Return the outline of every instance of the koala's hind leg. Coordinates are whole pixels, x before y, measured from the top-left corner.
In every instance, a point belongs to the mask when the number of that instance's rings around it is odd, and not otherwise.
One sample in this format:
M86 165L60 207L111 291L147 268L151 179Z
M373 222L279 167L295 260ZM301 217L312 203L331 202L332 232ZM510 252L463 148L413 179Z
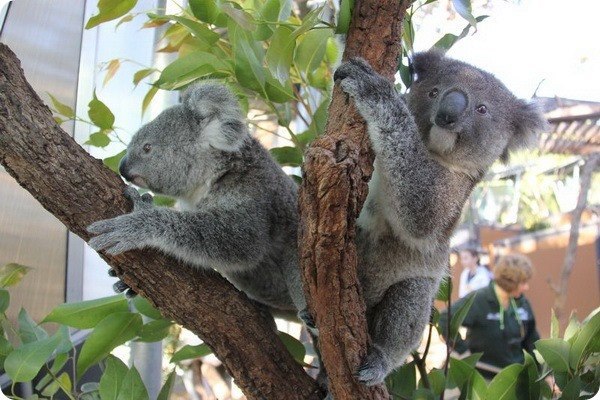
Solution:
M369 320L369 331L373 342L356 374L358 379L368 385L380 384L392 370L402 364L411 351L419 345L423 331L429 321L433 297L439 281L432 278L411 278L399 282L389 288L381 301L368 312Z

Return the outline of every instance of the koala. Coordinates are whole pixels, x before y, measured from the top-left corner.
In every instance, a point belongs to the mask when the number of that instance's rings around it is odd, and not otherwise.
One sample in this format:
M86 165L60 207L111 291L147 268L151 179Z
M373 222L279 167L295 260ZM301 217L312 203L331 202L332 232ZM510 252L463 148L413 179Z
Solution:
M206 82L192 87L183 94L182 103L164 111L134 135L120 164L119 171L126 180L138 186L177 199L178 209L152 206L152 196L140 196L134 188L128 188L125 193L135 204L131 213L91 224L87 230L95 236L89 241L90 247L115 255L129 250L152 247L200 268L214 269L254 300L273 309L294 312L305 307L297 256L297 187L294 181L284 173L265 148L250 136L237 100L225 86L214 82ZM121 283L115 286L122 291L126 286Z
M404 97L397 93L392 83L375 72L364 60L354 59L341 65L333 77L352 99L367 124L369 135L375 155L374 170L369 186L369 193L357 222L358 273L367 307L368 326L372 344L356 373L357 379L369 385L381 383L392 370L403 364L409 353L418 346L423 331L430 319L432 303L441 279L448 274L449 240L471 191L496 159L506 160L510 151L534 143L537 133L546 128L546 122L536 107L516 97L494 76L475 67L431 51L414 55L413 68L416 79Z

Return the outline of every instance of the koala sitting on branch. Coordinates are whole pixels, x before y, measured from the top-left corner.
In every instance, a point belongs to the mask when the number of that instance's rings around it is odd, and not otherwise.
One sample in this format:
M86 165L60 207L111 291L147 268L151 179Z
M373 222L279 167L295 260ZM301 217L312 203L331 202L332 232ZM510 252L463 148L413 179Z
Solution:
M134 209L131 213L94 223L87 228L94 236L89 243L95 250L102 250L114 255L133 249L152 247L200 268L215 269L251 298L271 308L287 311L294 311L305 308L304 296L293 296L300 304L294 304L290 292L302 293L297 256L297 187L259 142L250 136L236 98L224 85L208 82L191 87L184 93L182 104L167 109L133 136L118 170L124 178L140 187L177 199L179 210L153 206L151 195L141 196L130 186L124 194L134 202ZM122 291L128 287L122 284L115 286Z
M546 122L535 106L518 99L494 76L468 64L448 58L437 52L427 52L415 56L412 64L416 79L405 97L398 94L391 82L378 74L362 59L354 59L339 66L334 77L344 91L353 98L359 112L367 122L368 132L375 154L374 171L369 186L369 193L357 224L358 273L367 307L367 318L372 345L356 374L359 380L369 385L381 383L392 370L403 364L410 352L418 346L423 331L429 321L432 302L441 280L448 272L449 240L471 191L495 160L507 160L509 151L535 143L537 133L545 128Z

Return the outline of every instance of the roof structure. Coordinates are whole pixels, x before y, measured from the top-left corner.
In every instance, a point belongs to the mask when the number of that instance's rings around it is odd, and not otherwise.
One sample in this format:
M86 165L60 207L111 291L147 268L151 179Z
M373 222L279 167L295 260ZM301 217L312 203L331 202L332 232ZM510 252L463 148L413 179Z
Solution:
M548 98L538 97L534 100L541 106L550 125L550 130L540 136L539 147L541 152L562 154L585 155L596 152L600 152L600 103L557 98Z

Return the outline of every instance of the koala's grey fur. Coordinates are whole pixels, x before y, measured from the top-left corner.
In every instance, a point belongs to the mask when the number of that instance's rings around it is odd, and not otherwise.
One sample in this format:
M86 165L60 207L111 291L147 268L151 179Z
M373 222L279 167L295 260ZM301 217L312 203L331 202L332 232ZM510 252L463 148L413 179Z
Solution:
M357 244L359 259L358 271L367 307L367 316L373 344L357 373L358 379L368 384L380 383L395 368L401 365L412 350L418 346L423 331L430 318L432 301L441 279L447 274L450 237L471 191L494 161L507 158L508 152L533 142L537 133L545 128L546 122L535 107L517 98L500 82L490 74L465 63L447 58L439 53L429 52L415 55L413 63L416 79L405 98L399 95L388 80L374 72L366 62L357 58L340 66L334 75L343 90L353 98L360 113L367 122L370 139L376 156L373 176L369 186L369 194L358 220Z
M253 299L272 308L293 311L305 308L304 296L293 296L300 303L294 304L290 292L302 293L297 256L297 187L263 147L250 135L236 99L224 85L210 82L194 86L184 93L182 103L166 110L136 133L128 146L126 155L121 162L120 172L129 181L139 186L178 199L179 210L152 206L150 197L140 197L132 187L125 194L134 201L134 212L91 224L87 231L97 235L89 241L94 249L116 254L133 249L153 247L200 268L214 268Z

